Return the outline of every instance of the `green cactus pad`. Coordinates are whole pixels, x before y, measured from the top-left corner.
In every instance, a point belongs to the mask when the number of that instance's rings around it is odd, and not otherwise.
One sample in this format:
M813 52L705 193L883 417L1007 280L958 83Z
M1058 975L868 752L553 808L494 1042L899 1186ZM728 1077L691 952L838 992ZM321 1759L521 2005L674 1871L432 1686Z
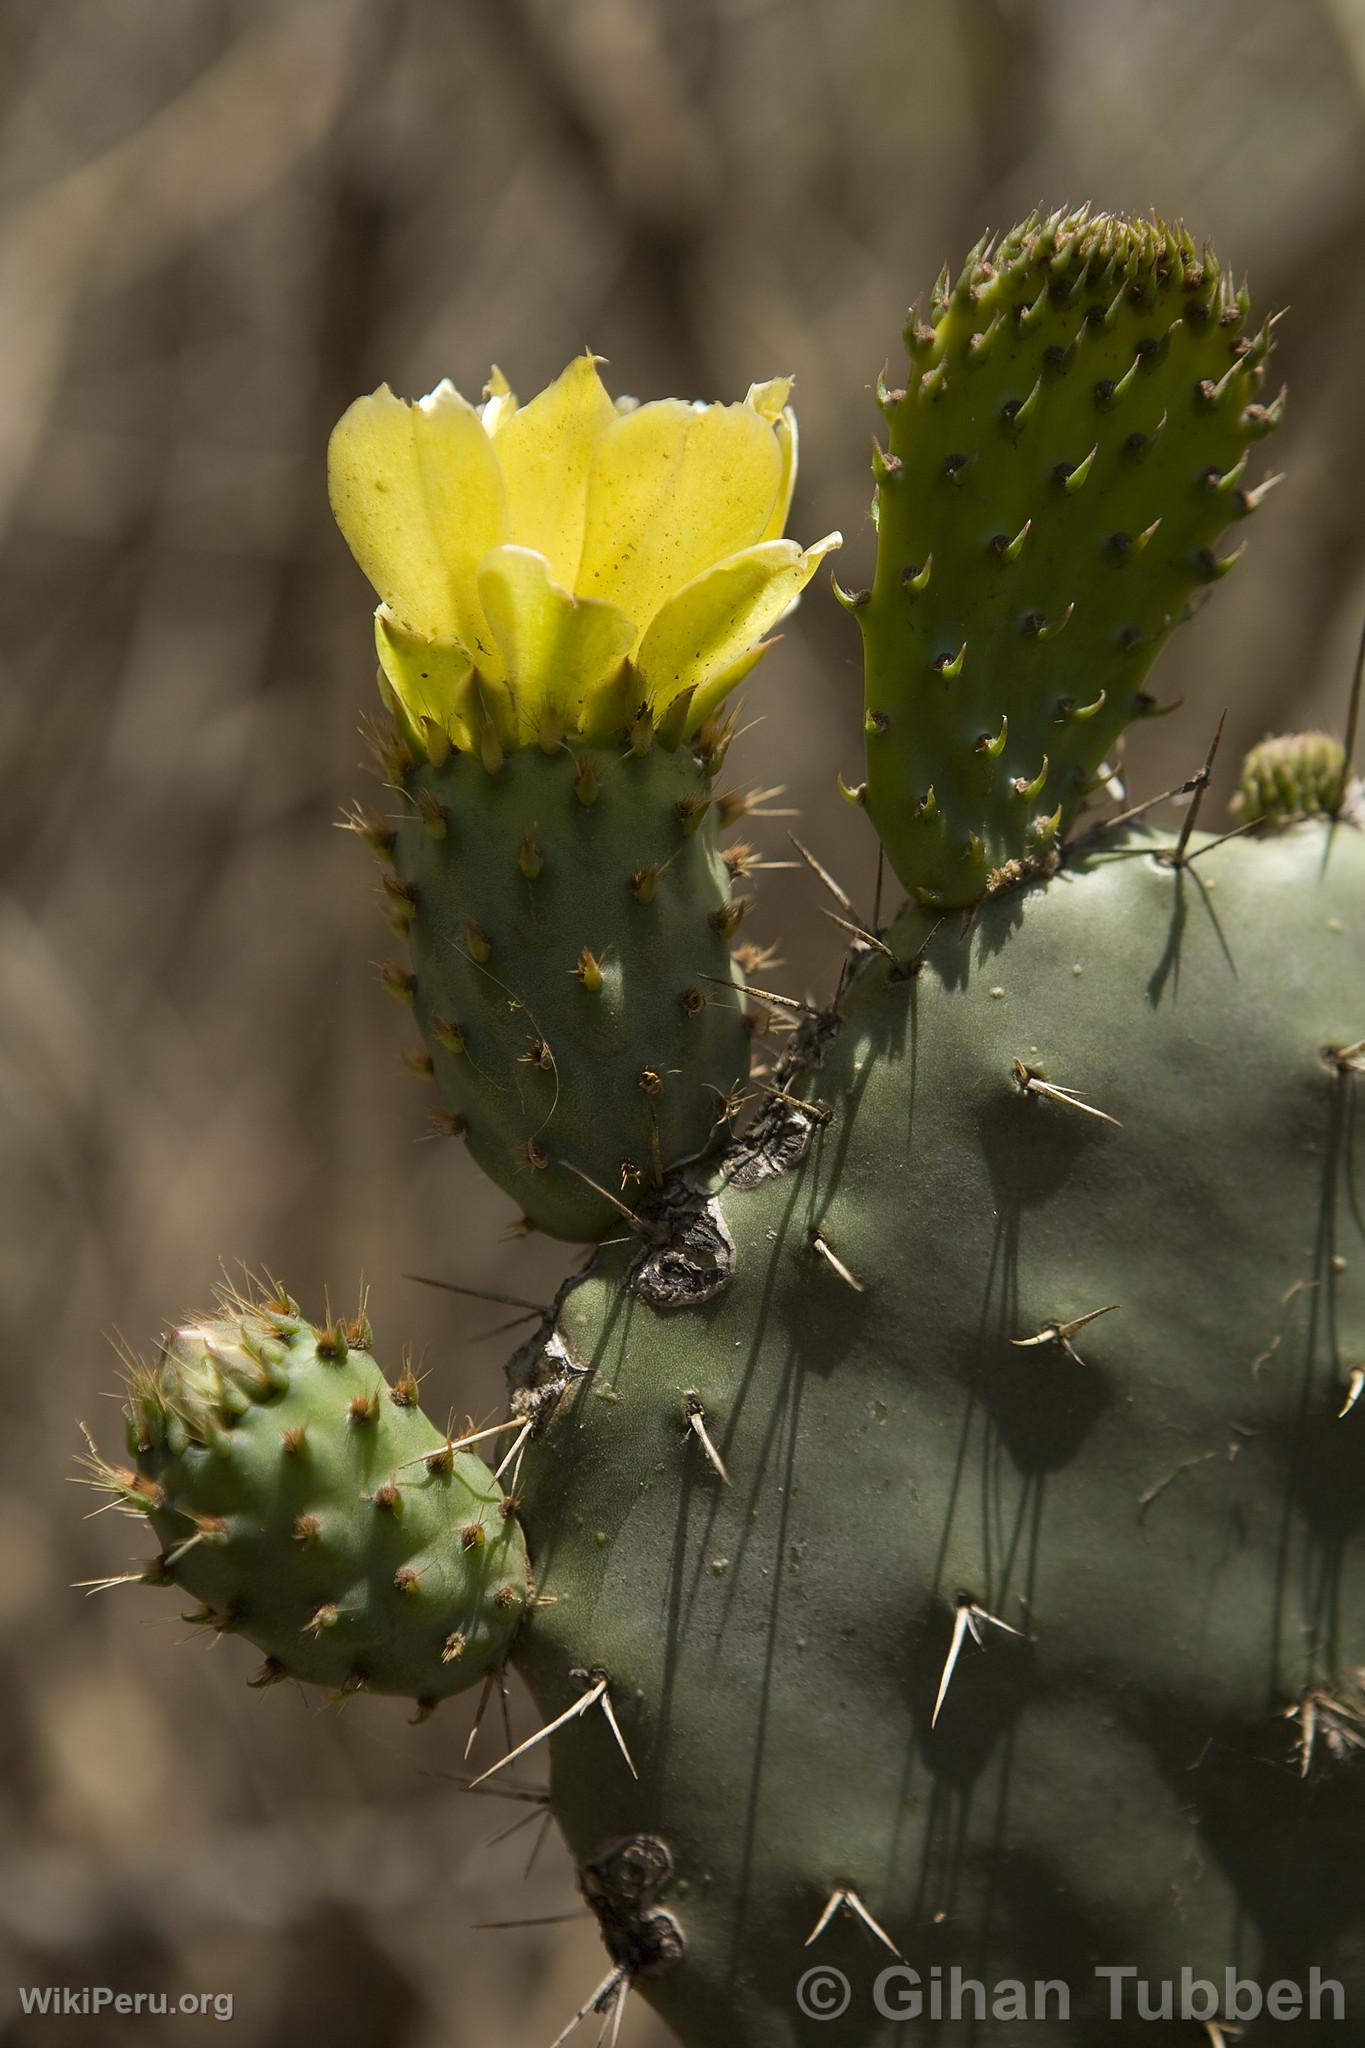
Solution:
M1260 403L1271 327L1247 333L1248 300L1185 233L1158 223L1082 214L1031 217L995 247L980 245L955 282L942 277L924 317L916 308L905 331L910 364L904 389L880 391L890 448L876 454L878 553L874 589L857 607L866 650L867 808L900 879L926 906L962 906L1048 862L1127 727L1156 707L1140 686L1157 650L1196 597L1237 559L1213 551L1226 526L1253 510L1263 492L1242 486L1249 446L1278 420L1280 401Z
M729 943L743 908L717 846L717 814L704 761L691 748L650 746L644 754L607 747L518 751L490 774L477 758L451 751L440 766L425 762L408 770L409 816L386 851L395 863L394 898L411 947L411 969L390 984L413 1001L443 1111L437 1126L463 1138L478 1162L541 1230L573 1240L596 1240L621 1219L610 1197L634 1210L659 1187L665 1169L706 1150L726 1124L727 1104L748 1075L749 1038L742 1010L742 979Z
M1248 752L1242 767L1238 792L1233 801L1233 810L1247 823L1262 822L1280 823L1309 816L1334 814L1341 807L1348 779L1345 749L1340 740L1321 732L1270 736Z
M171 1331L155 1367L134 1372L129 1407L129 1442L136 1469L103 1474L128 1505L145 1512L162 1548L147 1581L175 1585L204 1603L197 1621L248 1637L267 1657L262 1680L290 1677L335 1688L366 1688L432 1702L468 1687L501 1658L526 1609L528 1578L523 1535L488 1467L467 1451L452 1450L418 1405L412 1374L391 1385L369 1352L367 1328L313 1330L287 1303L251 1307L225 1300L215 1315Z
M1046 2047L1153 2036L1133 2015L1110 2027L1096 1967L1134 1966L1145 1979L1307 1978L1313 1965L1344 1983L1349 2013L1365 1998L1359 1843L1365 1826L1365 1399L1365 1236L1355 1063L1365 1018L1365 833L1307 824L1227 843L1175 871L1139 839L942 929L911 970L934 920L913 909L854 977L837 1031L810 1041L822 1062L787 1082L813 1109L774 1104L768 1130L727 1158L719 1200L736 1247L731 1287L699 1308L661 1312L632 1297L627 1255L610 1251L561 1304L560 1342L589 1371L526 1457L522 1510L546 1595L517 1652L547 1718L574 1699L577 1666L606 1671L638 1783L597 1716L554 1737L553 1802L581 1866L622 1838L654 1843L682 1952L636 1979L685 2044L880 2048L941 2033L878 2018L872 1980L897 1961L839 1895L850 1893L925 1980L935 1965L983 1981L1060 1979L1073 1989L1071 2022L945 2024L942 2039ZM817 1963L846 1973L852 2002L836 2026L801 2016L796 1984ZM728 1484L688 1421L700 1412ZM955 1633L960 1651L934 1720Z

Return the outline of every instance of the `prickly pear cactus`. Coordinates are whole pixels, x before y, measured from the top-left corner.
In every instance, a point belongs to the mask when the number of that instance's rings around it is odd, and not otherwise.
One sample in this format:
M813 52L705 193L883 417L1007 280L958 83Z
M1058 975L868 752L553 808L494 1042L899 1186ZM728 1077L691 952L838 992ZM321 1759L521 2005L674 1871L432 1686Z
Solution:
M414 1003L447 1119L533 1220L565 1237L611 1235L511 1363L502 1482L380 1380L361 1333L311 1332L287 1303L234 1307L179 1332L130 1389L131 1467L96 1472L159 1538L148 1581L174 1580L296 1675L435 1698L509 1658L530 1683L543 1723L483 1771L548 1750L552 1799L604 1938L604 1974L559 2038L597 2019L614 2040L637 1990L691 2048L1147 2040L1155 2017L1171 2042L1356 2039L1365 1995L1365 1187L1356 1128L1365 1058L1365 830L1349 735L1272 738L1249 756L1231 831L1106 822L1100 809L1151 658L1201 586L1222 574L1218 536L1265 493L1245 478L1249 444L1279 416L1259 395L1270 342L1208 252L1157 223L1059 213L979 249L910 324L907 387L882 393L891 446L877 455L878 567L866 599L868 810L910 900L885 930L842 904L855 942L828 1004L808 1003L746 1126L733 1113L747 1063L714 772L721 701L823 553L780 540L795 449L784 384L755 387L741 408L611 407L587 358L523 410L496 375L479 410L445 387L412 409L381 392L348 413L332 446L333 500L375 588L395 818L362 817L413 956L391 983Z

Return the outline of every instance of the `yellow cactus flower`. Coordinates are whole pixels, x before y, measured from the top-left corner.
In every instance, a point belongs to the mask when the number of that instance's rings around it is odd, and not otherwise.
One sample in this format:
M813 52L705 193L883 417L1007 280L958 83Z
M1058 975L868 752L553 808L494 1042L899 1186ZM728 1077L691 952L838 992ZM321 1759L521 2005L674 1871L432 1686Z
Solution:
M783 537L796 467L796 430L785 377L753 386L740 404L612 401L591 355L583 355L524 407L496 369L477 407L446 382L413 405L384 387L352 404L333 431L329 448L329 499L342 534L378 594L376 637L385 692L424 740L480 752L492 766L506 749L537 742L553 748L568 734L608 742L645 711L678 738L694 733L764 651L764 640L841 538L832 533L807 550Z

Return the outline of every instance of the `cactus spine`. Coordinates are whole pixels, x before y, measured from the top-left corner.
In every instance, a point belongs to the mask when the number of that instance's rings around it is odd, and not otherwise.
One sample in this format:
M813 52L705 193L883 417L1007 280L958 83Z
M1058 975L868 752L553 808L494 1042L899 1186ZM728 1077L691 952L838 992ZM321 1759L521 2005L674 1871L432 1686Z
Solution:
M1270 340L1208 254L1162 224L1066 214L1028 220L911 317L906 389L882 392L891 445L877 456L878 569L866 601L868 809L910 900L886 930L859 927L834 998L805 1012L746 1127L729 1114L746 1065L728 883L710 791L721 700L821 553L778 540L794 448L783 387L756 386L743 408L657 413L622 456L622 422L582 363L521 412L496 377L480 412L445 388L414 411L379 393L343 421L332 462L338 516L383 599L378 626L399 820L358 821L385 861L414 964L391 978L415 1006L447 1117L533 1220L565 1237L612 1234L508 1369L519 1500L378 1377L363 1333L311 1332L288 1303L234 1304L178 1333L130 1390L132 1467L97 1473L158 1535L151 1581L170 1577L298 1676L438 1696L510 1656L543 1710L552 1793L610 1962L579 2014L615 2031L636 1988L688 2044L870 2048L941 2035L937 2018L907 2030L871 1996L882 1962L961 1972L989 1987L971 2039L1008 2041L1036 1982L1063 1983L1080 2035L1053 2010L1024 2030L1039 2045L1149 2035L1096 1971L1216 1984L1209 2036L1232 2024L1224 1973L1306 1986L1315 1967L1365 2000L1358 1845L1365 1822L1365 1201L1354 1129L1365 1056L1365 839L1349 744L1302 734L1254 750L1230 835L1081 822L1135 716L1148 663L1199 587L1221 574L1218 537L1267 487L1245 482L1248 445L1279 416L1259 395ZM849 1978L850 2005L834 2030L796 1998L812 1950ZM650 448L696 502L681 525L649 493ZM758 480L740 512L723 462L722 447ZM430 1559L430 1592L397 1584Z

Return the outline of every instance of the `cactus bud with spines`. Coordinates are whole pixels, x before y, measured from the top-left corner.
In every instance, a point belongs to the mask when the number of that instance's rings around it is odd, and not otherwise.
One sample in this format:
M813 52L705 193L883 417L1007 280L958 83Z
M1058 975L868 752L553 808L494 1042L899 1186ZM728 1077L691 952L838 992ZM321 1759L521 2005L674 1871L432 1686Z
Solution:
M212 1315L188 1319L168 1333L156 1363L131 1372L127 1412L131 1468L121 1471L97 1462L97 1479L147 1520L161 1548L147 1582L174 1585L201 1602L197 1621L245 1637L265 1654L262 1681L289 1677L338 1689L364 1688L431 1703L473 1684L501 1659L526 1610L530 1584L522 1532L488 1466L438 1432L417 1404L414 1378L389 1383L370 1352L368 1327L333 1323L315 1330L286 1300L250 1302L225 1294Z
M889 446L874 457L878 551L874 588L857 609L866 655L867 808L902 883L927 907L965 905L1048 865L1083 803L1103 781L1124 729L1156 708L1140 685L1157 651L1206 586L1222 577L1241 551L1214 552L1226 527L1253 511L1269 486L1244 487L1249 448L1278 420L1282 401L1260 402L1273 323L1250 328L1248 296L1182 228L1083 211L1030 217L998 243L980 243L954 282L945 276L908 325L905 388L880 390Z
M622 1193L658 1189L666 1169L709 1148L749 1064L741 975L728 943L740 913L719 848L710 781L724 749L717 713L839 536L805 549L782 536L795 473L796 439L787 378L754 386L741 404L613 403L586 354L524 407L496 371L478 408L445 383L413 407L383 388L353 404L334 431L329 456L332 505L345 537L382 599L375 620L382 690L398 728L392 771L408 812L383 856L394 864L390 901L412 953L412 993L439 1092L473 1155L540 1229L590 1240L614 1223ZM643 1063L663 1077L653 1095L636 1085Z
M1281 823L1310 816L1336 814L1344 800L1348 782L1348 766L1343 742L1321 731L1267 737L1246 755L1232 809L1247 823Z

